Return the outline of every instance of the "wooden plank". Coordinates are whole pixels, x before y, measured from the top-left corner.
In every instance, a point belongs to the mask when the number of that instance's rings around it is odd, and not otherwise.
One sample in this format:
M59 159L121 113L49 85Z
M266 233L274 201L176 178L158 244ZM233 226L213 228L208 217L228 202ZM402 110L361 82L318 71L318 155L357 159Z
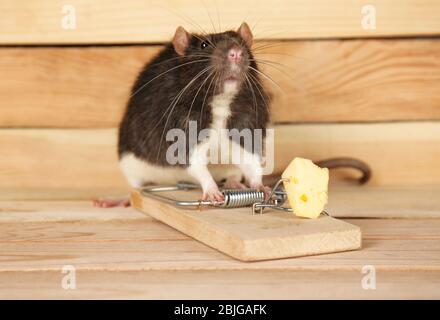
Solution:
M52 200L48 201L41 200L35 201L0 201L0 223L28 223L43 222L47 223L54 222L68 222L87 221L89 224L97 221L103 222L110 221L126 221L151 220L143 214L131 208L126 208L118 207L105 209L92 206L92 201L56 201Z
M264 69L284 89L284 93L274 88L273 114L275 122L360 122L402 120L432 120L440 118L440 47L440 40L369 40L306 42L296 42L273 47L260 54L259 59L276 61L280 63ZM275 68L284 70L288 75L282 73Z
M76 241L76 236L70 239L59 237L60 234L82 234L87 237L81 241L94 241L96 235L99 239L107 237L111 230L121 229L125 232L116 232L112 236L113 241L125 240L124 233L127 232L127 237L133 240L142 240L144 236L156 235L160 232L175 240L188 238L168 226L159 222L150 216L142 213L132 207L126 208L108 208L104 209L93 207L89 201L1 201L0 206L0 240L5 241L14 241L26 238L32 241L45 239L50 240L56 236L64 241ZM343 220L361 227L364 239L393 239L397 240L412 239L440 239L440 219L425 219L421 218L405 219L367 219L352 218ZM134 231L135 237L129 234ZM118 235L122 235L121 239Z
M203 29L211 32L218 28L216 24L221 23L221 29L237 28L244 19L255 26L255 34L260 37L281 39L302 38L392 36L411 35L435 35L440 33L440 4L435 0L408 0L397 4L390 0L374 0L367 3L375 7L377 14L377 26L374 30L362 28L364 1L358 0L353 1L339 0L330 2L323 0L302 1L274 0L269 4L265 1L236 1L228 0L204 6L197 0L186 1L170 0L165 3L157 1L147 2L140 0L128 0L124 2L97 0L99 1L74 0L69 2L76 14L76 29L66 28L65 20L70 18L72 10L68 6L63 13L63 2L48 0L38 0L31 3L11 0L4 0L0 7L2 26L0 37L0 43L6 44L103 43L157 42L168 41L178 24L183 24L196 31Z
M315 271L299 270L289 271L277 270L273 272L249 270L235 270L231 271L219 270L171 271L148 271L142 270L113 272L104 270L94 271L80 270L76 272L76 290L64 290L61 285L64 275L60 269L53 271L11 272L0 272L0 299L180 299L254 299L258 300L271 299L439 299L440 271L378 271L375 290L363 290L362 280L365 275L358 270L337 270Z
M113 270L118 271L141 270L259 270L312 270L316 271L335 270L355 270L360 271L364 265L374 265L377 270L391 270L400 271L409 270L440 271L440 240L382 240L364 240L360 250L285 259L271 260L248 263L236 260L220 252L192 239L137 241L126 241L65 241L27 241L5 242L1 243L0 272L9 271L59 270L63 265L72 265L79 270Z
M128 198L130 191L129 185L125 183L123 178L117 178L118 182L118 187L98 187L92 183L83 187L77 186L70 186L63 185L66 181L60 184L60 188L42 186L28 185L31 180L26 180L29 178L25 178L22 188L18 185L14 186L5 186L0 189L0 200L32 200L36 201L49 200L93 200L101 198L113 198L117 199ZM51 176L50 179L59 180L55 177ZM120 174L116 171L116 178ZM81 173L78 177L81 181L81 179ZM109 173L115 174L113 170ZM114 170L118 170L115 166ZM19 171L23 169L22 167Z
M435 122L420 123L370 124L320 125L277 125L275 133L275 172L281 172L295 156L300 156L314 160L342 156L350 156L361 159L370 164L373 174L370 185L405 185L409 184L428 185L436 184L440 177L440 167L437 159L440 155L440 126ZM347 171L340 176L353 177Z
M376 187L374 186L354 187L335 186L330 188L329 195L329 203L326 210L333 216L338 217L357 217L380 218L414 218L418 219L427 218L440 218L440 197L438 197L440 190L440 185L419 185L415 186L407 185L401 185L399 186L384 186Z
M349 40L274 42L257 54L257 58L263 60L260 67L281 86L283 92L268 82L267 87L274 94L273 109L273 122L323 122L411 120L423 120L440 119L440 40ZM0 48L0 68L8 81L0 82L0 127L78 127L91 128L114 127L118 125L129 95L131 85L142 66L159 50L161 46L130 46L122 47ZM268 60L276 63L269 66ZM264 44L256 43L256 48Z
M356 225L361 228L363 235L363 239L390 240L392 239L397 240L419 239L423 239L427 240L432 239L440 239L440 219L428 219L416 218L414 219L345 219L343 220Z
M0 152L1 172L3 184L1 188L5 189L14 188L27 188L37 190L42 187L49 189L81 189L88 186L98 189L102 188L106 190L126 186L125 180L117 166L116 135L116 130L30 130L7 129L1 130L0 144L2 148Z
M12 212L24 214L0 223L0 283L0 299L30 298L84 299L89 298L187 298L209 298L226 298L230 299L253 298L257 299L274 298L286 299L301 298L341 299L348 298L436 298L440 279L438 261L439 220L398 220L354 219L349 221L361 227L367 239L364 243L363 258L336 254L321 256L319 260L290 259L269 263L240 263L188 239L180 233L145 216L140 219L135 209L125 209L118 215L111 214L111 210L105 209L87 208L85 202L53 203L38 204L34 202L12 207L3 214L8 215ZM362 290L362 263L373 264L376 268L377 281L375 290ZM76 290L63 290L61 284L64 275L61 271L64 265L73 265L76 270ZM27 215L33 215L36 220L22 220ZM107 211L112 217L108 220L102 220ZM53 214L52 210L60 210L60 218ZM421 241L407 239L426 239ZM415 251L420 251L415 257Z
M126 242L135 241L139 242L154 241L169 241L188 240L188 237L149 217L144 216L143 220L127 221L116 220L106 221L83 221L78 219L77 221L49 222L25 222L19 230L17 230L17 225L12 223L0 223L0 228L2 232L0 235L0 243L35 243L46 243L87 242L95 243L116 242Z
M340 188L335 186L330 188L329 204L326 210L334 217L373 218L399 218L412 219L408 221L412 226L418 225L418 221L413 219L440 218L440 199L434 195L440 193L440 186L433 186L429 188L418 186L410 189L384 186L380 187L361 187L356 186ZM108 208L104 209L92 207L91 201L41 201L5 201L0 201L0 222L18 222L22 223L33 222L57 222L80 221L145 220L146 216L131 208ZM397 229L402 220L391 219L382 221L380 225L396 224ZM368 220L361 220L355 219L353 223L360 226L364 229ZM425 226L432 226L433 230L440 230L435 219ZM427 237L433 236L433 232L425 229ZM369 237L369 232L367 228L364 237ZM411 236L420 237L422 236L418 233ZM47 198L52 194L48 191ZM373 220L376 226L378 220ZM422 225L425 220L421 220Z
M0 50L0 67L9 80L0 82L0 93L4 98L0 104L0 126L7 127L114 127L118 125L130 93L130 88L143 65L147 61L158 51L158 47L123 47L101 48L92 47L88 48L4 48Z
M358 227L327 216L322 216L317 219L303 219L286 212L273 212L262 215L252 215L250 208L236 208L228 210L217 208L209 208L204 211L179 208L174 206L143 195L138 190L134 190L131 195L132 205L137 209L148 214L166 224L201 242L241 261L256 261L322 254L359 249L361 245L361 233ZM189 199L198 200L197 193L192 193ZM176 198L176 192L165 194L172 198Z
M142 219L137 218L138 213L133 209L124 209L127 217L136 216L136 222L117 214L109 220L102 220L103 213L110 210L87 209L84 202L66 202L64 216L57 219L50 211L50 207L61 208L61 203L48 203L39 206L35 202L15 208L17 212L41 217L31 222L20 217L0 223L0 299L27 298L55 298L59 299L100 298L191 298L203 298L254 299L277 298L283 299L304 298L340 299L349 298L437 298L438 294L440 265L439 220L413 220L353 219L349 221L360 226L366 238L362 250L327 255L251 263L239 262L217 252L146 216ZM64 290L61 285L64 275L61 270L67 264L76 268L76 290ZM362 271L363 265L373 265L376 269L376 290L366 290L362 288L362 280L365 275Z
M0 175L0 198L5 199L35 199L39 197L46 199L65 199L69 192L73 192L67 199L72 199L76 194L78 198L89 199L97 196L116 195L115 190L109 194L109 190L116 189L123 196L128 194L129 188L117 164L116 145L116 131L112 129L4 129L0 131ZM434 185L440 183L440 167L437 160L440 156L440 126L436 122L417 123L369 124L283 125L275 126L275 172L281 172L295 155L316 160L337 156L353 156L368 161L373 171L372 186L387 185L411 185L415 187L423 185ZM349 170L337 170L332 175L331 180L338 181L349 178L356 178L354 173ZM427 208L422 204L415 202L413 208ZM427 198L423 193L416 190L417 194Z

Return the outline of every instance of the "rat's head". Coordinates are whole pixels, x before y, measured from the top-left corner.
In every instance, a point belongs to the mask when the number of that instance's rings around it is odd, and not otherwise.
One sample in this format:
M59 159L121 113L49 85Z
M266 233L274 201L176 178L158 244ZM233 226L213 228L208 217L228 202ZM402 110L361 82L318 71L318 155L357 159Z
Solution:
M205 35L190 34L182 27L178 27L172 42L175 50L178 55L187 58L184 60L194 61L191 68L198 73L207 70L205 75L211 74L215 77L218 88L224 88L225 83L237 88L243 84L246 79L246 75L250 67L256 68L250 49L253 41L253 35L248 25L244 22L236 31L229 31L220 33ZM206 78L204 75L199 78Z

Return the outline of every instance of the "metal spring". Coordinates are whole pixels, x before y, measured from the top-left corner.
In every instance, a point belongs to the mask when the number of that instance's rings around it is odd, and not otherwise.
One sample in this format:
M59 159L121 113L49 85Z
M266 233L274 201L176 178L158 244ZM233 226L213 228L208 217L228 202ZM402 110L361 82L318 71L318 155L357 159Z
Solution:
M223 189L222 192L224 196L224 202L219 206L225 208L234 208L241 207L250 206L257 202L259 203L264 201L265 197L264 192L253 189Z

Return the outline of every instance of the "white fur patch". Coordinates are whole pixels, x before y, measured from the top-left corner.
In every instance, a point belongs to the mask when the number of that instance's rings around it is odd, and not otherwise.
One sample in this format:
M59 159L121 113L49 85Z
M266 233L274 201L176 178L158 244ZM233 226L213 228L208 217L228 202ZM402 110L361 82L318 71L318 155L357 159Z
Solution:
M208 140L201 143L197 146L190 158L190 165L187 171L189 175L193 176L201 184L204 191L208 190L213 185L213 179L217 181L223 178L233 175L241 176L241 173L237 173L237 168L230 165L210 165L210 171L208 171L206 166L210 162L208 154L210 149L214 148L220 151L221 147L220 142L226 140L221 137L222 129L225 129L227 121L231 114L230 105L238 90L237 82L233 81L227 81L224 86L224 90L222 94L214 96L211 105L212 115L211 134Z
M130 185L134 188L138 188L147 183L164 184L174 184L180 181L196 182L186 173L185 169L178 166L168 167L163 167L151 164L138 158L132 153L127 153L122 156L120 160L120 166Z
M183 168L178 166L164 167L153 165L136 157L133 153L127 153L122 156L120 160L120 166L131 187L138 188L145 184L151 183L158 184L175 184L180 181L184 181L198 183L198 181L193 177ZM213 166L208 167L215 181L219 181L231 175L241 174L241 170L236 167L231 165L223 166Z
M224 86L224 93L214 96L211 103L212 113L213 117L211 127L212 129L217 130L224 129L226 126L226 122L229 117L231 112L230 105L237 92L237 83L234 81L227 81Z

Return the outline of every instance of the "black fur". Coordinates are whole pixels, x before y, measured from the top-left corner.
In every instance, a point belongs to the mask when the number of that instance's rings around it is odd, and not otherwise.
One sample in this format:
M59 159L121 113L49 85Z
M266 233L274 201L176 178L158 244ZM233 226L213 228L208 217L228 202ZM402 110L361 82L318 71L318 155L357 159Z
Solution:
M132 89L132 95L129 101L122 121L120 125L118 150L120 158L124 153L131 152L137 157L153 164L164 166L170 166L166 160L166 151L171 142L166 142L166 134L169 129L176 128L187 129L187 119L198 121L198 130L210 127L211 121L211 110L210 103L214 95L219 93L222 87L222 80L228 75L226 71L227 55L228 50L233 44L241 46L245 53L244 62L257 70L251 51L244 43L243 39L235 32L231 31L207 36L193 35L184 56L178 56L170 42L153 60L144 67L137 79ZM231 115L227 125L228 129L265 129L269 121L269 96L262 86L259 74L244 65L242 75L247 74L252 78L253 93L246 81L242 77L239 91L231 105ZM203 84L209 72L198 78L193 84L181 97L166 123L171 108L170 105L181 90L201 71L211 65L218 73L218 78L211 83L212 77ZM201 59L206 59L210 61L194 62ZM202 48L203 41L207 44L206 48ZM189 65L181 66L189 61ZM168 72L159 77L163 72Z

